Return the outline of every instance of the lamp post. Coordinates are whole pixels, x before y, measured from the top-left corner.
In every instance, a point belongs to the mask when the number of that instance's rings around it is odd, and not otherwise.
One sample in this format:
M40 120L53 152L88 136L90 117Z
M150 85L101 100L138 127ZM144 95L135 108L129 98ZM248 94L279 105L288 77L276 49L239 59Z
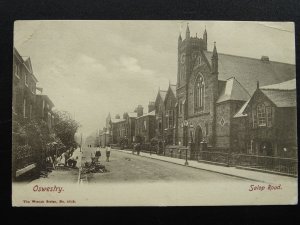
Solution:
M187 166L189 165L187 158L187 152L188 148L187 148L188 146L187 141L188 143L187 136L187 132L186 128L187 129L189 125L187 120L186 120L182 122L181 126L182 126L185 139L184 142L185 140L185 144L186 150L185 148L186 152L185 157L185 161L184 165Z

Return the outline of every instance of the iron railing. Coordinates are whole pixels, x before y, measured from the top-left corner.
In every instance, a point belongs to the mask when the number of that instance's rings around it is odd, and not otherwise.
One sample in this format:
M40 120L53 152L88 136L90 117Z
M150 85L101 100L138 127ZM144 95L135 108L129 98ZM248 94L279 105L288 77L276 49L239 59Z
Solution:
M33 149L30 147L19 147L17 148L16 149L16 168L17 170L22 169L26 167L31 164L35 163L35 158Z
M250 155L240 154L236 154L232 157L234 157L234 162L235 166L239 166L253 168L262 170L278 172L286 174L295 175L299 174L298 173L298 160L295 158L290 158L272 157L268 156Z
M229 157L231 155L227 152L212 151L201 151L194 157L199 160L208 161L224 164L228 165L230 161L231 161Z

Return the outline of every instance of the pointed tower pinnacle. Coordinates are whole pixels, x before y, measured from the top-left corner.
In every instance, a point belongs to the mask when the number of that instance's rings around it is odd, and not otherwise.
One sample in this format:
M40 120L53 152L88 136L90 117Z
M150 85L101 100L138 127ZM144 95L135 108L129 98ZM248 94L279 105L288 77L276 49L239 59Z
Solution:
M214 58L218 58L218 55L216 46L216 42L214 42L214 46L213 53L212 57Z
M186 34L186 39L189 39L190 38L190 34L189 23L187 23Z
M211 60L212 62L212 73L217 74L218 74L218 55L216 47L216 42L214 42L214 47Z
M203 35L204 46L204 50L207 50L207 36L206 25L205 28Z
M178 42L181 42L182 41L181 32L179 33Z

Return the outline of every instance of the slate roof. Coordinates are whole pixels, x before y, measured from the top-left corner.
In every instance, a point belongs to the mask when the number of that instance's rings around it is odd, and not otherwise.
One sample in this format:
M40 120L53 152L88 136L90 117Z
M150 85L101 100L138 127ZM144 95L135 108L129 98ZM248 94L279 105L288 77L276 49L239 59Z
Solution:
M287 81L277 84L269 85L261 87L259 88L262 89L269 89L286 90L296 90L296 79L292 79L292 80Z
M155 116L155 110L154 110L150 112L142 115L143 116L137 117L137 119L140 118L148 116Z
M119 119L113 118L111 119L112 123L116 123L123 122L126 120L124 119L119 118L121 119Z
M128 115L130 118L136 118L137 117L137 113L135 112L129 112Z
M250 95L244 87L233 77L231 78L229 78L223 86L220 92L219 97L217 101L217 103L219 103L230 100L237 100L246 101L251 97Z
M174 95L175 97L176 95L176 87L178 86L174 85L171 84L170 87Z
M278 107L296 107L296 90L287 90L265 89L261 89L262 92Z
M226 54L218 53L218 64L219 76L218 74L220 80L225 80L231 77L235 77L248 92L252 95L256 89L256 81L259 81L261 86L265 85L269 85L283 82L289 80L296 78L296 69L295 65L285 63L269 61L270 62L265 62L260 59L257 59L239 56L235 56ZM204 51L204 53L210 63L212 54L213 53L208 51Z
M167 93L167 91L159 90L159 93L163 101L164 101Z

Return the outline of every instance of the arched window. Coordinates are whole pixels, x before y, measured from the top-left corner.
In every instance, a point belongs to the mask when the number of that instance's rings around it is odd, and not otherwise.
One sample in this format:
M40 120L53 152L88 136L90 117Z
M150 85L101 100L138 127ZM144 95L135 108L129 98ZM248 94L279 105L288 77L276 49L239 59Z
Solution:
M266 108L264 104L260 104L258 105L257 106L257 114L258 126L266 126Z
M203 109L204 105L204 89L205 87L203 75L199 74L197 79L195 83L194 98L195 109Z

